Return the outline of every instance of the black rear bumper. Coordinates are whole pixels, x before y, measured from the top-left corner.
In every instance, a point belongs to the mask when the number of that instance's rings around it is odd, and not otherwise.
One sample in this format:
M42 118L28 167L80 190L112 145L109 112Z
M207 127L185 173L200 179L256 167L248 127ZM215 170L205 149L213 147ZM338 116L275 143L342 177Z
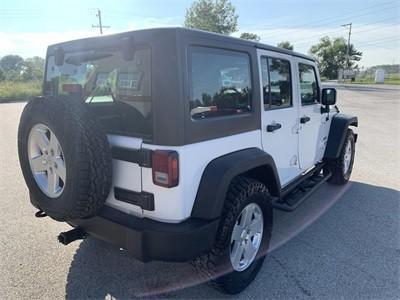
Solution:
M139 218L122 212L109 207L105 207L98 216L88 219L79 219L67 222L73 226L82 228L90 235L125 249L132 255L142 261L156 260L181 262L188 261L211 248L218 226L219 220L208 221L192 218L178 224L165 223L143 218Z

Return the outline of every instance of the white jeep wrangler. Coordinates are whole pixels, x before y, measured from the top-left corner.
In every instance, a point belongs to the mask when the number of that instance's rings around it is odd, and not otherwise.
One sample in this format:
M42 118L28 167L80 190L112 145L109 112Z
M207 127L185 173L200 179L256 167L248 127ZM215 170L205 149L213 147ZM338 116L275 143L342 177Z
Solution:
M38 217L47 215L56 220L67 222L75 228L58 236L61 243L66 244L89 235L109 242L123 248L140 260L189 261L227 293L238 293L248 286L260 269L270 241L273 219L273 208L292 211L326 181L344 185L349 179L353 165L356 136L348 126L357 126L357 118L338 113L335 89L322 89L316 63L311 57L258 43L205 32L180 28L143 30L62 43L48 47L42 96L27 103L21 117L18 136L19 155L22 171L28 187L32 204L39 209Z

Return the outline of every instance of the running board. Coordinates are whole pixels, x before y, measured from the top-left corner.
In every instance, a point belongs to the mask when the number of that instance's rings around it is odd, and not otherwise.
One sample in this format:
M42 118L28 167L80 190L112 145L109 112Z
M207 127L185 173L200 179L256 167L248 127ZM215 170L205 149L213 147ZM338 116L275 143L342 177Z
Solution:
M323 174L313 172L315 175L308 177L300 183L299 183L297 187L284 194L283 198L275 200L273 203L273 207L282 210L289 212L294 210L301 204L314 192L324 183L331 177L331 173L323 175Z

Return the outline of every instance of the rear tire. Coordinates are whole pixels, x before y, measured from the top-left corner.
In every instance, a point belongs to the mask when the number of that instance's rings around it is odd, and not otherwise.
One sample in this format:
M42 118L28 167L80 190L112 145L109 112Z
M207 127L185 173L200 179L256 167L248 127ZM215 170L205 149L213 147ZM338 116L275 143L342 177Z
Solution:
M266 253L268 249L272 230L272 209L271 198L267 189L264 184L252 179L243 177L237 177L232 182L229 188L221 217L220 224L213 247L209 252L196 258L192 263L196 270L202 277L210 282L212 286L223 292L230 294L237 294L243 291L255 278L262 266ZM235 245L236 241L232 241L234 228L241 223L242 213L250 207L255 208L257 212L261 211L262 228L261 232L256 236L260 238L259 247L256 252L255 257L248 261L240 267L236 264L236 269L244 269L239 271L235 269L232 256L232 249ZM249 234L247 242L253 243L256 237ZM256 212L251 214L250 219L256 221ZM243 261L245 261L245 252L243 252Z
M331 172L332 175L328 182L338 185L342 185L348 182L350 178L352 171L354 161L355 151L355 139L353 131L349 128L346 135L346 138L339 156L338 158L334 159L327 160L324 170L326 172Z

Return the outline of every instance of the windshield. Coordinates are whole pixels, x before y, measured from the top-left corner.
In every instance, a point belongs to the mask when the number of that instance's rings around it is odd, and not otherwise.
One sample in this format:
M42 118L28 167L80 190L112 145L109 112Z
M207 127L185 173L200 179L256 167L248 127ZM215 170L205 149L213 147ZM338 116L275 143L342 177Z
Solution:
M151 101L151 54L150 49L140 49L135 51L134 59L129 61L123 59L122 51L118 50L109 51L105 50L99 51L90 51L65 53L64 63L60 66L56 65L54 56L48 56L46 78L44 88L44 94L57 96L62 95L78 97L88 104L105 120L115 115L119 120L113 120L113 125L107 127L125 134L128 130L131 135L151 135L151 116L152 112Z

